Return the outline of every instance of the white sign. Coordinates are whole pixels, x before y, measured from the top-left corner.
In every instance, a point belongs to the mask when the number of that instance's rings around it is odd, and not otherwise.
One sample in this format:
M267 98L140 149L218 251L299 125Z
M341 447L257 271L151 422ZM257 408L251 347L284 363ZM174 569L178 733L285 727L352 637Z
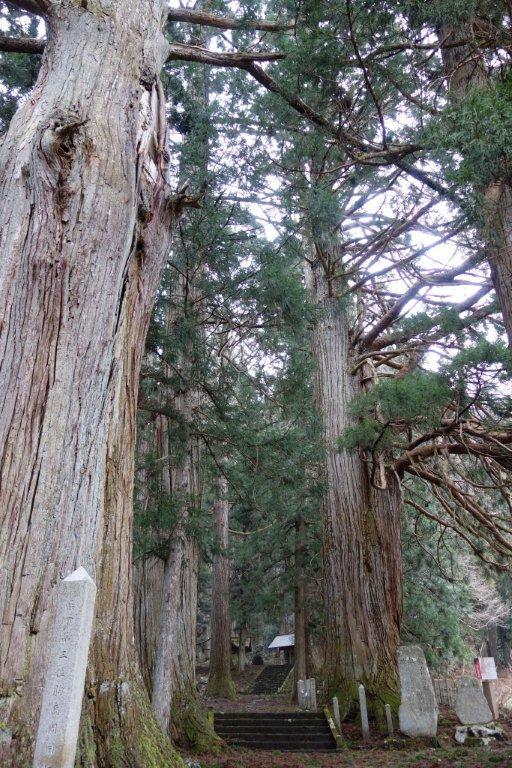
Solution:
M494 680L498 679L495 661L494 657L484 657L479 659L480 666L481 672L481 678L483 681L490 680Z

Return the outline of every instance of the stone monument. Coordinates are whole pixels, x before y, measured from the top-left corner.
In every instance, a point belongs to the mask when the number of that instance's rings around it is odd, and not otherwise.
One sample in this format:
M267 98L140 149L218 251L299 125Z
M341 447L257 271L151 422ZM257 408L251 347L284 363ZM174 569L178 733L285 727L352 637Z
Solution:
M76 750L90 640L93 622L96 591L96 586L84 568L79 568L60 583L57 589L56 613L50 650L49 663L45 681L34 759L33 768L73 768Z
M399 647L398 654L398 663L401 691L401 703L399 709L399 728L402 733L411 737L434 737L437 731L438 707L430 675L422 648L416 645L407 645Z
M363 740L368 741L370 737L368 714L365 689L363 684L359 684L358 688L360 711L361 725Z
M463 677L459 680L455 705L455 711L458 718L462 725L471 725L486 724L493 721L493 715L488 703L484 695L481 682L477 679L473 677Z
M315 712L317 711L317 699L316 682L315 678L309 678L306 682L306 687L308 695L309 709L310 711Z
M301 710L308 710L308 696L306 684L305 680L299 680L297 683L297 689L298 705Z

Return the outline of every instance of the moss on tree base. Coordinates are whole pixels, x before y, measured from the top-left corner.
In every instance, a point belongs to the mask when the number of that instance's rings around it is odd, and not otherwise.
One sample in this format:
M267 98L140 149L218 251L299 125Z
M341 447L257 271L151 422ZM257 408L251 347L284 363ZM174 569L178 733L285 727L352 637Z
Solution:
M228 677L216 675L210 675L208 681L206 689L206 694L211 697L222 698L233 700L237 698L236 687L231 677Z
M82 715L78 754L75 764L76 768L185 768L185 764L173 746L170 740L161 730L153 714L147 694L142 685L122 683L116 685L103 683L99 690L84 709Z
M208 752L216 754L220 752L222 747L222 742L215 732L212 724L209 720L206 712L194 691L186 699L183 695L173 700L172 717L170 729L172 741L182 748L196 752Z
M381 733L387 733L385 706L389 704L394 715L397 715L400 702L399 686L397 677L393 673L378 681L368 682L363 682L365 689L368 713L369 719L374 722ZM338 698L341 719L343 720L350 716L359 716L359 682L339 679L337 683L329 697L329 702L334 695Z

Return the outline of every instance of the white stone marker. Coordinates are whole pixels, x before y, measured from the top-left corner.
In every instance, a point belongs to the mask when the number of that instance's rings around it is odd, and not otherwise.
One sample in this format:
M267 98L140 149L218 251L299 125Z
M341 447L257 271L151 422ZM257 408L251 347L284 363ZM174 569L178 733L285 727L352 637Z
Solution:
M34 759L33 768L73 768L76 750L89 647L93 621L96 592L96 586L84 568L80 567L58 585L56 612L50 655L50 660L45 682Z
M337 697L333 697L332 701L333 713L334 720L339 731L340 729L341 731L341 723L339 707L339 702Z
M402 733L411 737L434 737L437 731L438 707L433 686L423 650L419 645L406 645L398 648L398 665L401 689L401 703L399 709L399 728Z
M368 742L370 735L368 716L366 697L364 685L360 684L358 689L359 691L359 699L360 709L361 723L363 739Z
M388 733L388 735L391 739L394 735L394 731L392 715L391 708L389 704L385 704L385 710L387 725Z

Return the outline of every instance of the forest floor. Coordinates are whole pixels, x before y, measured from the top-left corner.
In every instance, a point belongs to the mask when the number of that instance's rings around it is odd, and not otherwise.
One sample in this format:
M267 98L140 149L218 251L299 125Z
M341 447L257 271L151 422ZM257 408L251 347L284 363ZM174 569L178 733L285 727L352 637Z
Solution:
M231 747L226 749L219 755L200 755L193 758L194 762L205 768L512 768L512 716L500 719L500 725L508 738L487 747L457 745L453 738L457 722L453 714L447 710L442 712L437 739L424 741L403 738L391 740L374 733L370 742L363 745L358 723L344 723L342 729L347 744L346 748L335 753L290 753L274 751L254 751ZM287 696L256 696L249 693L255 678L259 674L260 668L248 668L244 674L235 676L239 694L236 701L205 698L205 704L217 711L291 711L297 708L290 704Z

